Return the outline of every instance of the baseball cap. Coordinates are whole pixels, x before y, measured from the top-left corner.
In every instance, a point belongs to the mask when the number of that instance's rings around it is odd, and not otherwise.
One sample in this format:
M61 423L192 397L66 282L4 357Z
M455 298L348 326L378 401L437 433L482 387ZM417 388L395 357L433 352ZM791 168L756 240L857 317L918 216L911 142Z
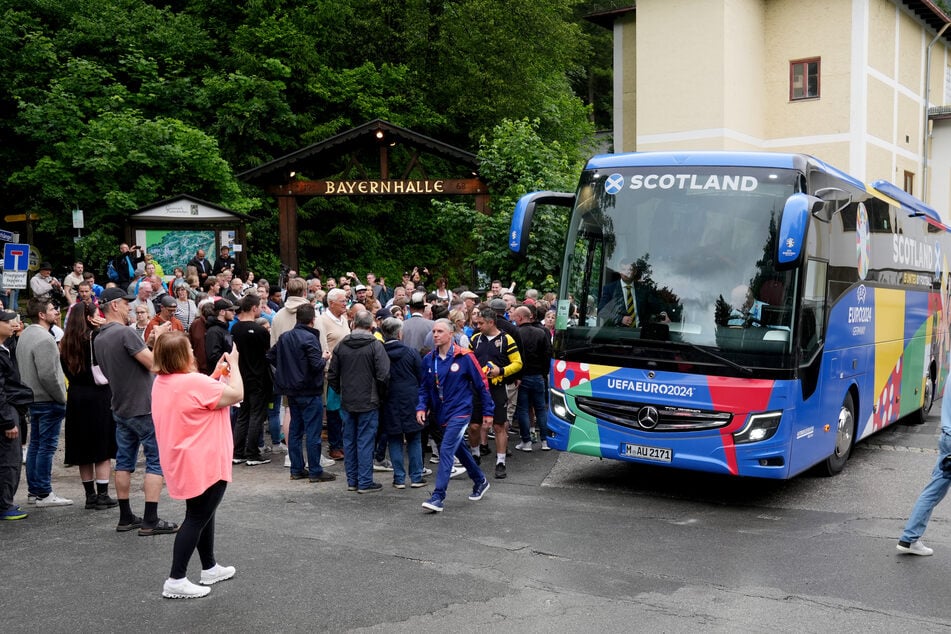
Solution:
M0 310L0 321L10 321L15 320L20 316L17 312L10 310Z
M219 312L223 310L233 310L235 307L231 302L226 299L219 299L214 302L213 306L215 311Z
M507 306L504 300L495 298L489 302L489 308L495 311L503 313L507 310Z
M414 292L411 297L410 306L415 308L417 307L421 308L425 306L426 296L425 292Z
M355 292L363 291L367 290L366 286L362 284L358 284L354 289Z
M524 299L523 304L524 305L534 306L536 303L535 299L534 299L530 297Z
M160 302L161 306L166 307L173 308L177 308L177 300L169 295L166 294L161 296Z
M376 311L375 316L378 319L382 319L389 318L393 316L390 310L386 308L382 308Z
M132 294L129 294L121 289L116 287L111 287L104 290L101 294L99 298L101 302L108 303L120 299L124 299L128 301L135 300L136 296Z

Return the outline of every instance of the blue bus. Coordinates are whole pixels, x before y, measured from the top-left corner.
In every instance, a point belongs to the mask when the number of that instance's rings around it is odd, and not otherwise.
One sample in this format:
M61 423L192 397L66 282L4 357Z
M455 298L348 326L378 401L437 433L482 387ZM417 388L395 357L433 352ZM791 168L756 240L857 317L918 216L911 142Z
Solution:
M867 184L815 158L804 154L713 152L605 154L588 161L575 193L537 192L524 196L515 207L509 249L518 254L526 251L535 206L551 204L571 207L562 266L550 379L549 445L555 449L606 458L740 476L787 479L813 467L830 476L843 470L854 443L908 415L925 418L947 377L949 358L949 230L935 210L886 181Z

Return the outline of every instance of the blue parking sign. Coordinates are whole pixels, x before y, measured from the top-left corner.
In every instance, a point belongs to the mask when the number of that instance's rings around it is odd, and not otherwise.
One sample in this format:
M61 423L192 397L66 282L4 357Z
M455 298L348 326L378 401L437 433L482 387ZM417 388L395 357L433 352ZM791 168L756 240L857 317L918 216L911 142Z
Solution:
M29 265L30 246L25 244L14 244L8 243L4 245L4 252L3 271L11 271L27 272Z

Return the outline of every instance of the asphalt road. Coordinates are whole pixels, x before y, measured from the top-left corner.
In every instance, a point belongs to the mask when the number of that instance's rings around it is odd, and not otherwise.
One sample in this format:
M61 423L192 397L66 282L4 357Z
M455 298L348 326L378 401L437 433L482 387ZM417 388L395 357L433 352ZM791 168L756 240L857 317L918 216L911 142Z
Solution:
M238 468L217 515L218 561L238 568L235 579L215 585L207 598L185 601L165 600L159 594L170 564L173 536L145 537L114 531L118 511L86 511L80 506L34 510L26 521L0 524L0 605L8 631L76 632L149 631L285 631L472 632L711 631L716 632L951 631L951 603L946 600L951 561L951 504L939 505L924 540L937 551L929 558L899 556L895 540L936 458L937 414L923 426L897 425L857 446L845 472L836 478L805 476L786 482L730 479L549 452L518 453L509 460L509 478L493 482L483 501L468 502L468 481L453 479L443 514L425 514L420 506L431 490L392 490L389 473L376 474L386 489L372 496L347 493L344 480L322 485L290 480L280 463ZM79 501L82 496L77 470L55 467L54 490ZM180 522L184 503L162 497L160 516ZM200 566L195 556L188 573L196 581ZM141 513L141 491L133 492L133 507ZM25 481L19 493L25 505Z

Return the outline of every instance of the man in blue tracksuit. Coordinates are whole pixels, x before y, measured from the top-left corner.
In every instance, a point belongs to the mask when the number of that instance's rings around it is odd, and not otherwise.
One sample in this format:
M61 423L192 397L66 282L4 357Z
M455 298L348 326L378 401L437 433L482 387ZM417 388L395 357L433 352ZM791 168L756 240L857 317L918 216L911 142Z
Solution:
M494 411L494 404L489 391L487 380L472 352L453 343L453 327L449 319L438 319L433 326L433 350L424 357L416 415L418 423L425 424L428 411L432 410L436 423L445 430L439 452L440 458L433 495L422 504L423 508L433 512L442 512L454 458L458 458L474 484L469 500L480 501L490 485L468 448L462 446L462 440L472 414L472 389L477 390L481 393L483 424L491 424Z

